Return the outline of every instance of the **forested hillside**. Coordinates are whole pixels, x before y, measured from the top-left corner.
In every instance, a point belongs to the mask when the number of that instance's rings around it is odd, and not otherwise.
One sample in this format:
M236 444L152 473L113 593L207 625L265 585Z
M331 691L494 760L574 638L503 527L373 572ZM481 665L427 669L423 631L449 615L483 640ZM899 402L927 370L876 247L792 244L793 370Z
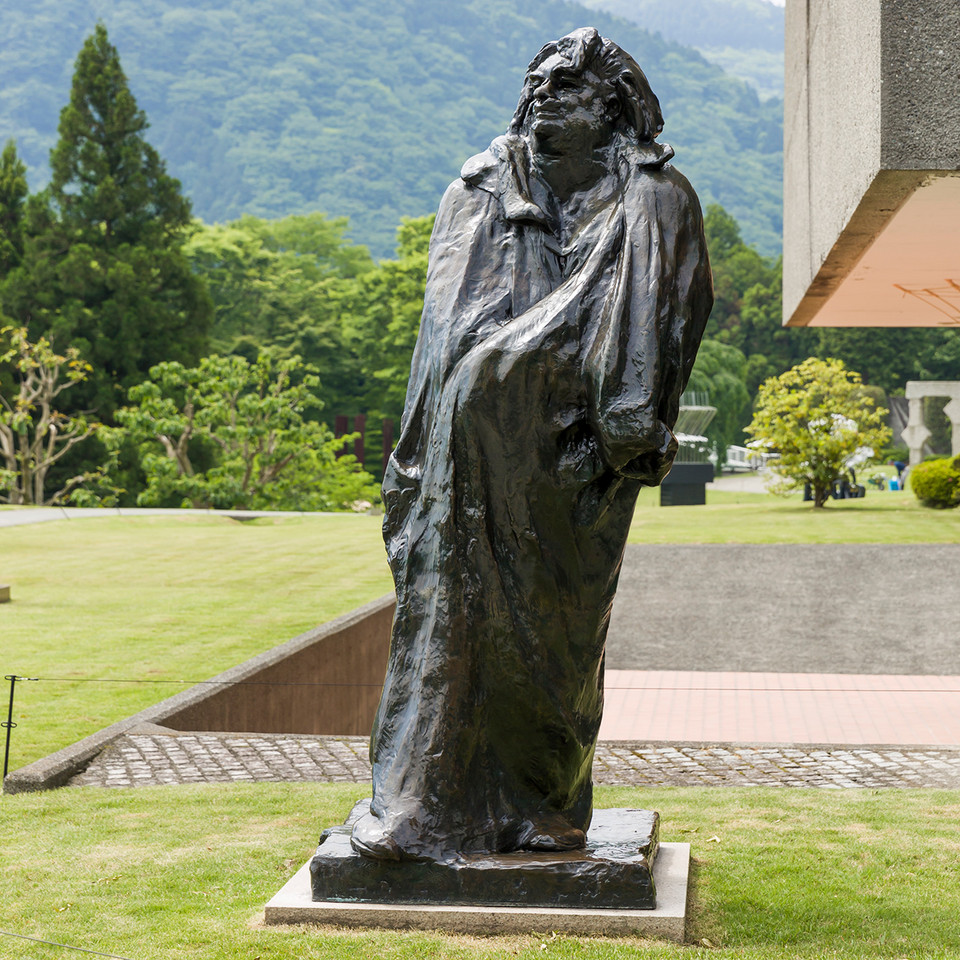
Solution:
M634 22L648 30L661 33L664 38L694 47L728 72L752 83L764 97L783 96L784 45L784 8L761 0L584 0L585 5Z
M635 22L651 32L660 32L665 38L698 48L705 47L728 46L777 52L783 50L784 8L762 0L586 0L586 5Z
M781 104L761 103L753 89L725 74L696 53L601 12L556 0L287 0L281 5L265 0L3 0L0 17L0 141L15 137L34 191L45 183L60 110L67 100L74 57L99 17L118 48L133 94L151 122L150 139L192 201L195 214L207 221L225 221L247 213L269 218L317 210L350 218L350 235L381 257L392 252L398 220L430 213L464 161L505 129L515 107L524 67L543 42L590 22L629 50L643 66L663 104L667 124L662 138L676 147L676 164L692 180L704 203L719 202L740 222L745 239L767 255L779 252L781 228Z

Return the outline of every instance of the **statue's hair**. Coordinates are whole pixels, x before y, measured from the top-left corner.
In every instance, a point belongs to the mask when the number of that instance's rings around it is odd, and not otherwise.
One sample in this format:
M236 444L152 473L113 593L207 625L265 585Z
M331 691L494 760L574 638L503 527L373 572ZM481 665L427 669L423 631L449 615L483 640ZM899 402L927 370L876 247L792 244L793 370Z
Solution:
M619 126L631 130L640 143L653 141L663 129L663 120L658 99L652 90L643 72L635 60L613 41L600 37L595 28L586 26L544 46L529 64L519 102L509 130L517 134L522 132L529 108L534 98L535 84L529 75L552 55L558 54L570 63L572 69L578 73L590 67L603 81L608 83L620 102Z

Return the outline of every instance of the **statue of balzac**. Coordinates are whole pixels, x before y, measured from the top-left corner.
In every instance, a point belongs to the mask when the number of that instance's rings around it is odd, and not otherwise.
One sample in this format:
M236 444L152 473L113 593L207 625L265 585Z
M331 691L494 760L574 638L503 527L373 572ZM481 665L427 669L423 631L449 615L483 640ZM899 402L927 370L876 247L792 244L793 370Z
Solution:
M468 853L573 849L583 846L592 811L591 764L602 713L605 635L637 492L662 481L678 449L672 430L713 299L700 207L689 182L669 164L674 150L656 140L663 126L659 103L638 64L616 44L587 27L544 46L530 64L510 131L467 162L442 199L430 244L425 301L399 439L384 476L384 534L398 596L388 668L372 739L373 797L370 812L355 823L351 841L356 852L378 860L446 861Z

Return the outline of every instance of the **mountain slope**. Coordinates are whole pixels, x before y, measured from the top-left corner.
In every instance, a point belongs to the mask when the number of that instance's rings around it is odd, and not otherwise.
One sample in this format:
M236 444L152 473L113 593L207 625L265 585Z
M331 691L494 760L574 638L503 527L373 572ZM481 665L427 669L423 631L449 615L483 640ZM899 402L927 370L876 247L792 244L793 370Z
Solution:
M761 0L582 0L586 6L631 21L652 32L658 32L668 40L691 46L728 72L751 83L763 97L783 97L784 45L784 8Z
M398 219L430 213L466 158L479 151L506 128L516 103L524 68L543 42L590 22L620 43L640 61L663 105L666 122L663 138L677 149L676 164L691 180L705 203L720 201L741 223L744 237L768 254L777 253L780 243L781 120L778 105L761 104L753 89L721 72L695 52L602 13L556 0L287 0L278 7L268 0L4 0L0 18L0 138L14 137L30 169L31 188L42 186L60 109L67 100L73 59L98 17L106 24L139 103L153 124L148 136L193 200L195 213L206 220L226 220L245 212L271 217L317 209L351 218L351 234L381 256L390 252Z
M585 0L584 6L598 9L636 23L653 32L660 32L665 38L697 48L724 46L782 52L784 39L784 8L761 0Z

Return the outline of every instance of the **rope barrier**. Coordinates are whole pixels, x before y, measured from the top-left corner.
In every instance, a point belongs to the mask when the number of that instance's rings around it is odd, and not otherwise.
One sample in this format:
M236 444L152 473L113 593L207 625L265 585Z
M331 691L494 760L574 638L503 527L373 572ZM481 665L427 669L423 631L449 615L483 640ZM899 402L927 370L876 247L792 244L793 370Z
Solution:
M35 682L145 684L192 686L291 686L325 688L382 688L382 683L262 680L208 680L133 678L45 677L28 677L11 674L4 677L10 684L10 691L7 721L0 724L5 733L3 777L8 773L12 730L18 726L13 720L15 683L26 681ZM920 694L958 694L960 687L937 688L923 687L895 691L858 687L791 686L769 687L746 686L726 687L695 685L672 685L626 686L606 684L604 688L605 693L622 692L652 693L661 691L676 693L706 694L711 692L733 694L751 694L762 693L776 695L803 693L836 695L841 694L901 693Z
M657 690L685 692L772 693L893 693L960 693L960 688L950 687L921 687L897 690L857 687L795 686L768 687L758 686L721 687L696 685L673 685L625 686L604 684L604 691L622 691L651 692ZM83 682L100 683L140 683L238 686L243 685L286 686L371 687L381 688L383 683L301 681L246 681L184 680L128 678L32 677L18 677L19 680L79 683Z
M106 953L56 942L0 930L0 935L16 938L42 944L54 946L91 955L108 958L112 960L131 960L131 958L123 957L114 954Z
M382 683L342 682L302 681L272 681L228 680L224 681L208 680L133 678L92 678L70 677L35 677L29 678L21 677L17 679L27 679L41 681L78 683L88 682L95 683L140 683L190 685L218 685L229 686L252 685L289 686L361 687L382 687Z

